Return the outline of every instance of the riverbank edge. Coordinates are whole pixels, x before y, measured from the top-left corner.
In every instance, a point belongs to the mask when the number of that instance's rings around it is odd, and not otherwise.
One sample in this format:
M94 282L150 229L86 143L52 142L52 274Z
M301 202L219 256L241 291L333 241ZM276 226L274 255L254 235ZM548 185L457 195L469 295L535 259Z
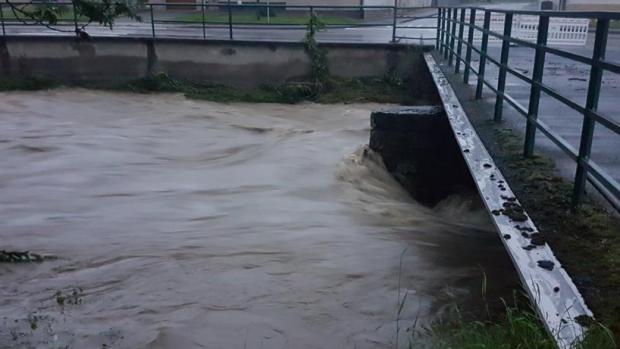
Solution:
M572 181L561 177L553 160L540 151L532 158L527 159L522 157L523 136L503 123L493 123L493 105L483 100L475 100L473 87L462 84L462 76L449 71L442 65L443 71L468 115L471 123L525 209L536 223L547 242L570 275L599 322L614 334L616 342L620 344L620 219L599 202L591 197L587 197L582 207L575 214L571 210Z
M349 79L330 77L325 87L318 90L308 82L300 82L277 85L264 85L254 89L242 89L224 85L174 79L165 74L159 74L122 83L65 83L35 76L30 76L19 79L0 79L0 92L49 90L59 88L82 88L97 90L148 94L153 93L179 93L190 99L203 100L224 103L240 102L255 103L273 103L294 104L302 102L313 102L325 104L352 103L378 103L408 105L425 105L437 103L437 97L426 89L419 88L417 83L412 83L410 79L404 79L394 76L358 78Z

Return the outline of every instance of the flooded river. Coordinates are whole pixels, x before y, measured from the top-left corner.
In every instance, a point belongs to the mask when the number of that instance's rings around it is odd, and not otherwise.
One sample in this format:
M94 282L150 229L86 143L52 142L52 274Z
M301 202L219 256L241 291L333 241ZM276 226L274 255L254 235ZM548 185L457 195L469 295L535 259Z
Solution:
M378 105L319 105L221 104L189 100L177 95L138 95L62 89L49 92L0 93L0 250L24 250L51 255L58 258L35 264L0 264L0 348L395 348L399 282L401 297L408 296L399 320L403 330L417 321L423 324L454 301L479 294L482 271L502 275L511 273L506 257L485 213L467 198L449 198L433 209L415 203L385 171L379 158L363 149L369 138L369 114Z

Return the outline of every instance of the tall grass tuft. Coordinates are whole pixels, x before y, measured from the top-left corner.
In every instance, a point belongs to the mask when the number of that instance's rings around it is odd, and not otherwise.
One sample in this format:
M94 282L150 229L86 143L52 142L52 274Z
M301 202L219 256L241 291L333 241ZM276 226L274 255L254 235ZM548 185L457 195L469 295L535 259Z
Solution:
M461 313L456 311L457 316L452 316L448 319L439 320L423 328L415 329L409 344L409 348L432 349L557 349L557 345L552 337L543 326L537 315L531 310L521 309L515 306L510 306L504 303L504 308L500 313L483 320L466 320L461 317ZM590 327L584 339L580 342L573 345L573 349L612 349L617 348L613 335L609 329L599 323L594 323Z

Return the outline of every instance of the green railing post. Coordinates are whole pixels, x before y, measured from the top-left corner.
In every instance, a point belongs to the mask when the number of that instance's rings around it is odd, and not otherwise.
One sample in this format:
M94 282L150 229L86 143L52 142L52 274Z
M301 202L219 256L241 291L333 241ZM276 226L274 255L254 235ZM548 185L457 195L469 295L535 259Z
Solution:
M469 26L466 53L466 56L464 66L463 82L466 84L469 84L470 69L471 63L472 50L474 33L474 29L476 14L476 10L472 8L470 10Z
M441 8L441 31L440 36L441 34L440 43L440 48L439 50L440 56L442 55L445 49L444 41L445 39L445 18L446 10L445 8Z
M444 27L443 25L444 33L444 41L443 46L444 50L443 51L444 58L447 59L448 50L449 36L449 30L450 26L449 19L451 15L450 13L450 9L445 9L444 12Z
M398 1L399 0L394 0L393 11L392 33L392 42L396 42L397 17Z
M579 151L577 161L577 167L572 200L573 208L577 207L581 204L584 192L587 177L588 167L587 162L590 158L595 122L591 114L597 110L599 101L603 72L600 62L605 59L609 26L609 19L597 19L596 34L592 59L593 63L591 67L589 84L581 135Z
M449 61L448 63L450 67L453 63L454 54L455 50L456 28L457 21L458 9L454 8L452 14L452 18L451 35L450 44Z
M531 89L529 103L527 120L526 121L526 128L524 150L524 157L532 157L534 148L537 125L536 125L538 114L541 91L541 85L543 76L546 52L545 49L547 42L549 23L549 16L541 15L539 20L537 42L537 46L535 55Z
M486 67L486 59L488 46L488 42L489 36L488 32L490 28L490 24L491 12L485 9L484 22L483 27L484 31L482 35L481 52L479 61L479 65L477 85L475 99L481 99L483 90L484 78L485 71Z
M509 57L510 41L507 39L511 37L513 21L513 13L505 13L505 22L503 34L505 37L502 42L502 48L500 62L501 64L499 68L498 83L497 88L498 92L496 98L494 118L494 121L498 123L502 120L503 105L504 99L504 94L506 82L507 66Z
M203 39L206 39L206 34L205 15L205 2L206 1L202 0L201 4L202 16L202 25Z
M435 49L439 51L440 49L440 45L441 25L441 16L442 10L443 9L439 8L437 10L438 13L436 14L438 15L437 20L437 25L436 44Z
M232 13L231 0L228 0L227 6L228 12L228 16L229 34L229 39L232 40L233 40L233 18Z
M314 7L312 6L309 7L310 13L310 31L311 35L313 35L315 34L314 21Z
M459 73L460 71L463 42L465 16L465 14L466 8L461 8L460 13L459 32L458 37L458 41L456 57L455 68L455 73Z
M445 29L445 33L444 54L444 59L446 59L447 60L449 55L450 31L451 26L450 25L450 20L452 16L452 8L448 8L450 9L447 9L447 14L445 17L446 24Z
M6 36L6 34L4 18L2 4L0 1L0 21L2 29L2 32L3 36Z
M152 33L152 37L155 38L156 36L155 29L155 25L153 8L153 4L149 4L150 10L151 29Z
M72 1L72 5L73 17L74 27L76 38L80 39L79 38L79 32L77 16L76 8L75 3L76 2Z

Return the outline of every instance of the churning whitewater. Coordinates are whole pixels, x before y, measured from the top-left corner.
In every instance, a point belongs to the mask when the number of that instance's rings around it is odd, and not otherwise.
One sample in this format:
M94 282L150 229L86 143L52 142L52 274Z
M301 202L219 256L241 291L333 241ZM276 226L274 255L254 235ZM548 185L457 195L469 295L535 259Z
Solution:
M399 293L409 295L399 320L403 328L430 320L454 301L479 292L480 275L505 268L508 262L484 211L470 198L450 197L433 209L417 204L387 173L380 158L365 147L369 136L369 115L378 105L330 105L222 104L189 100L174 94L145 95L95 92L77 89L62 89L54 91L0 94L0 250L27 250L57 257L41 263L0 264L0 348L394 348Z

